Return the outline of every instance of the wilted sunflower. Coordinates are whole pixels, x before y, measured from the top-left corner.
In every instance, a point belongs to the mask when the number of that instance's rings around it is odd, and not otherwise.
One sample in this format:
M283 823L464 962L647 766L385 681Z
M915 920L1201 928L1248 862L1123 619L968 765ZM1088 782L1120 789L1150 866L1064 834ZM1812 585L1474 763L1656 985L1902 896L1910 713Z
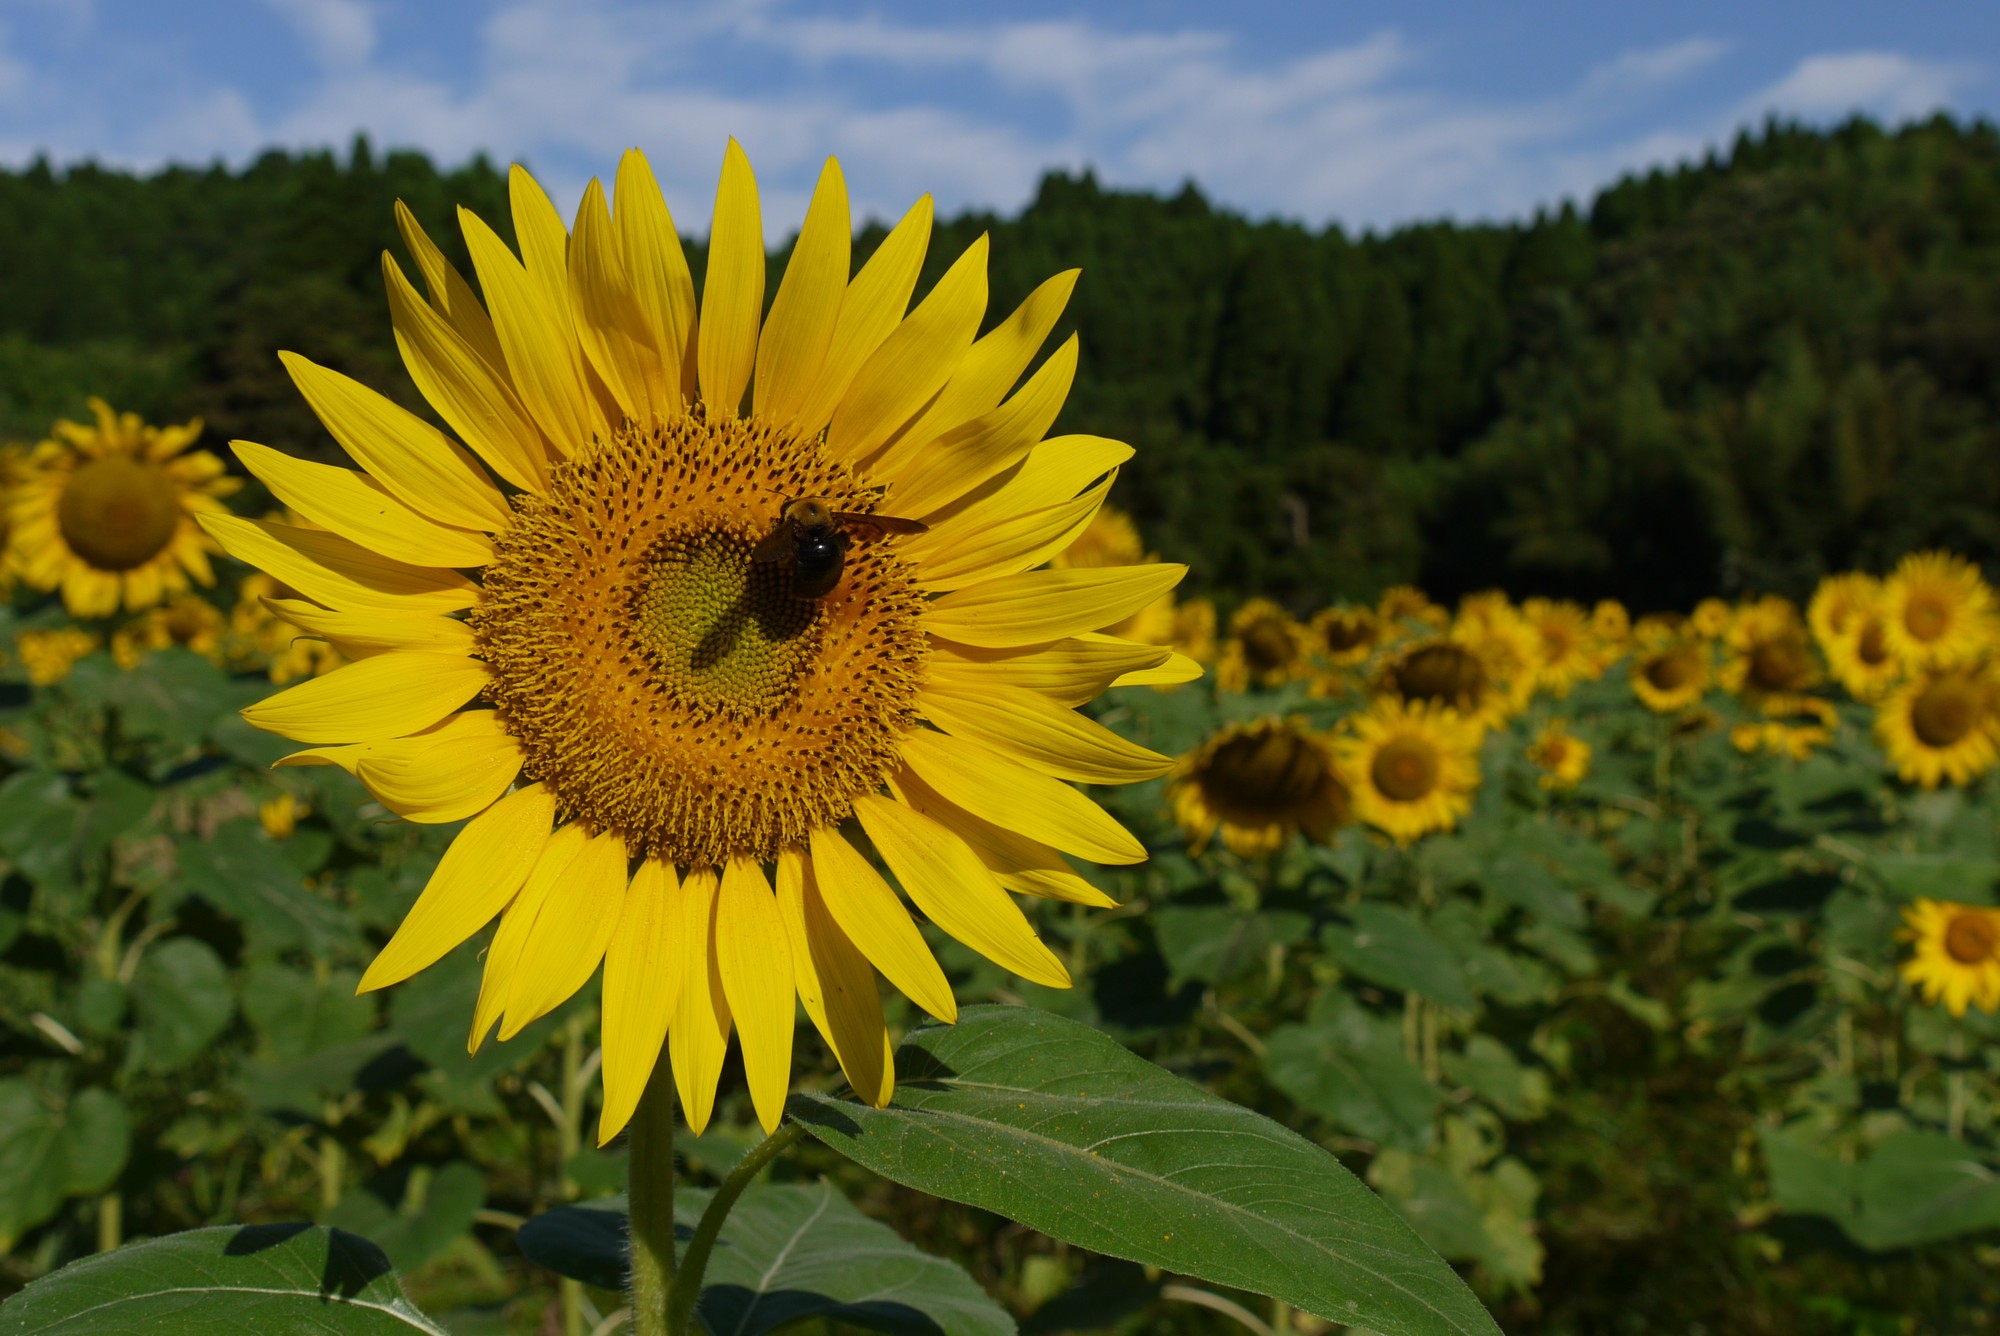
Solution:
M1168 797L1175 821L1186 835L1192 851L1199 854L1219 829L1224 846L1241 857L1256 857L1278 852L1297 832L1322 843L1351 817L1352 797L1327 738L1292 722L1269 719L1224 727L1178 761L1168 780Z
M1846 638L1860 615L1879 604L1882 583L1874 577L1859 571L1826 576L1820 581L1808 603L1806 614L1808 625L1823 651L1831 658L1833 644Z
M133 618L111 635L111 653L122 668L129 670L137 666L147 654L176 646L183 647L220 665L224 658L223 641L225 622L222 612L205 598L185 592Z
M1372 609L1365 607L1330 607L1317 614L1310 623L1312 637L1320 654L1334 667L1347 667L1365 662L1383 641L1385 630L1382 618Z
M1274 687L1306 675L1310 670L1308 630L1276 603L1263 597L1248 599L1231 618L1216 676L1218 685L1225 691L1240 692L1251 686Z
M1566 720L1557 719L1545 724L1526 749L1526 756L1541 772L1538 782L1542 788L1556 791L1572 789L1588 775L1592 756L1591 745L1568 731Z
M1485 657L1472 645L1453 639L1438 638L1414 642L1388 657L1373 675L1373 691L1407 704L1449 709L1479 729L1501 725L1512 713L1510 695L1494 678Z
M1351 735L1341 740L1338 752L1352 788L1355 817L1381 830L1404 846L1428 833L1451 829L1469 810L1481 778L1478 757L1481 729L1451 709L1424 702L1407 703L1387 697L1376 700L1369 710L1348 718Z
M1696 637L1666 633L1638 642L1628 665L1629 678L1635 695L1649 709L1657 713L1673 713L1696 704L1706 692L1711 680L1711 655L1708 643Z
M1904 925L1897 936L1913 944L1912 956L1900 966L1904 981L1919 991L1926 1004L1942 1003L1953 1017L1962 1017L1970 1005L1989 1013L2000 1010L2000 912L1984 907L1920 898L1902 910Z
M1907 555L1884 584L1881 597L1888 649L1908 667L1956 667L1983 657L1992 646L1994 635L1994 600L1992 591L1976 567L1962 558L1948 553L1936 551Z
M1992 675L1984 669L1946 669L1922 673L1892 693L1877 709L1875 735L1903 780L1931 790L1946 781L1961 786L1991 769L2000 757L2000 717L1995 714L2000 701Z
M1807 633L1796 606L1782 597L1768 596L1740 607L1731 619L1726 634L1726 657L1719 676L1722 687L1741 695L1747 703L1770 712L1785 713L1803 693L1818 685L1820 674Z
M485 306L403 209L397 217L430 293L426 300L385 255L393 326L407 368L450 436L369 389L293 354L284 360L310 405L364 471L330 468L241 444L244 463L320 530L233 518L208 521L223 545L300 593L273 607L359 661L246 710L253 724L314 745L298 758L349 767L388 809L416 821L469 821L361 985L374 990L423 970L497 916L469 1041L510 1037L572 995L603 964L603 1141L627 1123L665 1042L689 1125L706 1125L732 1028L760 1120L775 1127L788 1084L795 1006L801 1001L861 1097L884 1104L893 1084L875 970L937 1018L956 1016L951 988L909 913L856 841L860 832L927 919L1015 974L1052 987L1069 981L1009 892L1109 904L1063 857L1135 863L1145 848L1067 782L1123 783L1161 775L1173 764L1072 711L1110 684L1161 665L1170 651L1095 634L1159 598L1183 573L1176 565L1037 571L1088 527L1128 446L1094 437L1042 439L1068 392L1078 345L1068 340L1015 389L1062 312L1076 273L1050 279L985 334L987 238L975 240L912 310L933 208L920 199L850 282L851 221L840 167L828 161L767 317L760 204L748 160L732 140L724 160L699 306L676 229L642 154L624 156L612 203L593 180L570 231L524 169L509 178L519 259L481 219L459 213ZM752 553L789 524L789 501L811 498L830 511L923 520L926 532L894 536L864 521L834 521L849 543L831 588L815 592L803 552Z
M135 413L116 414L103 400L92 398L94 426L63 420L34 451L12 502L13 544L21 578L34 589L60 590L71 616L97 617L149 608L194 583L213 584L209 555L214 547L197 522L198 516L227 514L219 499L239 489L240 480L225 476L223 461L211 452L187 449L201 433L200 420L164 428L149 427Z
M1558 697L1566 697L1577 682L1597 679L1604 670L1604 657L1592 634L1589 616L1578 603L1533 597L1522 604L1521 617L1537 638L1538 658L1536 666L1536 683Z

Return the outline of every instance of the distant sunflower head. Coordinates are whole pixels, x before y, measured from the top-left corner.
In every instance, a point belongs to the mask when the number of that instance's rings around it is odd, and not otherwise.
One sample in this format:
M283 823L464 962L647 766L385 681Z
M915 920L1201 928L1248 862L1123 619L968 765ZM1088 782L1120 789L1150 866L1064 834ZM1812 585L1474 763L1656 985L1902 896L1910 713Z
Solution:
M1675 713L1698 703L1710 685L1712 668L1711 653L1707 642L1692 636L1670 636L1642 642L1627 665L1633 693L1649 709L1657 713Z
M207 517L222 545L285 587L259 597L298 634L352 660L245 711L251 723L310 745L288 762L346 767L390 811L413 822L467 822L362 985L391 985L436 961L496 918L469 1041L511 1037L602 972L603 1140L627 1123L665 1045L689 1124L707 1123L732 1031L759 1119L774 1127L788 1084L796 1005L821 1029L856 1092L879 1106L893 1085L875 971L943 1021L957 1014L944 973L880 866L928 921L1020 977L1058 988L1070 979L1014 901L1014 894L1110 904L1066 859L1135 863L1145 848L1071 785L1156 778L1173 764L1071 711L1111 684L1160 672L1172 652L1103 632L1166 596L1182 569L1148 562L1044 569L1089 530L1128 446L1091 436L1044 442L1077 366L1074 338L1040 358L1077 275L1060 274L989 325L986 237L975 240L912 307L932 228L927 196L852 270L852 227L841 169L828 161L775 295L766 303L762 210L749 162L732 140L723 164L700 300L665 203L642 154L627 153L611 193L591 181L571 227L522 168L509 177L515 251L475 215L459 213L480 296L400 206L397 219L428 294L383 257L398 348L443 430L346 377L287 353L286 369L358 470L326 467L239 442L241 459L305 524Z
M1228 635L1217 670L1217 683L1226 691L1241 691L1251 687L1274 687L1304 676L1310 671L1309 632L1281 606L1266 598L1253 598L1245 602L1230 619Z
M1821 642L1832 674L1853 697L1864 702L1878 701L1904 678L1904 664L1889 649L1886 615L1877 602L1860 610L1845 620L1844 627Z
M1874 733L1901 779L1930 790L1945 782L1962 786L1990 770L2000 758L2000 686L1984 668L1938 669L1920 673L1890 694L1878 707Z
M1526 750L1527 759L1540 771L1539 784L1544 790L1561 791L1575 788L1589 773L1592 755L1591 745L1568 730L1567 721L1556 719L1544 726L1536 735Z
M1470 719L1493 709L1497 694L1484 660L1473 647L1455 640L1433 638L1412 643L1393 654L1382 665L1375 678L1376 691L1408 704L1451 709Z
M220 664L223 660L223 640L226 624L222 612L205 598L186 592L131 619L111 636L111 654L127 670L136 667L148 653L179 646Z
M1727 635L1734 619L1734 613L1727 602L1719 598L1709 597L1700 601L1690 615L1689 621L1695 633L1712 640L1720 640Z
M60 590L71 616L98 617L150 608L170 594L214 582L208 555L215 549L197 521L200 516L226 514L220 499L240 488L240 480L226 477L222 461L211 452L188 449L201 433L200 421L164 428L149 426L133 413L116 413L104 401L92 398L93 424L62 420L32 454L12 501L12 543L20 575L33 589Z
M1312 636L1321 655L1333 666L1346 667L1365 662L1382 642L1385 629L1381 617L1372 609L1365 607L1332 607L1321 611L1311 622Z
M1995 632L1993 592L1977 568L1963 558L1945 552L1934 551L1907 555L1884 583L1881 595L1888 649L1909 668L1956 667L1982 658L1991 650Z
M1780 709L1819 683L1820 675L1808 635L1795 605L1783 598L1768 596L1740 608L1731 619L1726 640L1727 653L1721 674L1721 685L1742 695L1747 702L1765 709Z
M1352 787L1355 817L1381 831L1404 846L1430 833L1452 829L1469 810L1480 780L1478 752L1482 730L1452 709L1421 701L1409 703L1390 697L1381 697L1367 710L1348 719L1349 734L1340 741L1339 753Z
M1814 637L1830 658L1835 642L1846 640L1859 616L1879 605L1882 588L1881 581L1866 573L1849 572L1825 577L1818 584L1807 606L1806 619Z
M1391 586L1378 600L1377 611L1380 618L1392 631L1406 622L1440 630L1450 623L1450 614L1447 609L1434 602L1422 590L1410 585Z
M1600 600L1593 608L1590 617L1591 631L1601 643L1613 647L1622 647L1631 635L1632 625L1630 614L1623 604L1615 599Z
M74 625L21 631L16 637L15 652L25 674L34 686L48 686L60 682L69 676L76 663L100 647L103 639L97 634Z
M1921 898L1903 909L1903 926L1898 935L1911 944L1911 955L1901 966L1902 977L1929 1005L1943 1005L1952 1016L1961 1018L1972 1005L1989 1014L2000 1009L2000 913L1987 907Z
M1603 657L1591 627L1589 615L1579 604L1565 600L1534 598L1523 603L1520 615L1536 636L1538 659L1536 667L1537 684L1558 697L1566 697L1576 683L1601 677L1604 667Z
M1294 722L1270 719L1226 726L1178 761L1168 781L1168 798L1174 817L1196 854L1219 832L1224 846L1241 857L1257 857L1277 852L1297 833L1322 842L1351 818L1352 796L1328 739Z
M1217 616L1214 603L1208 598L1197 598L1179 604L1175 609L1172 645L1177 652L1199 663L1213 663L1217 649Z

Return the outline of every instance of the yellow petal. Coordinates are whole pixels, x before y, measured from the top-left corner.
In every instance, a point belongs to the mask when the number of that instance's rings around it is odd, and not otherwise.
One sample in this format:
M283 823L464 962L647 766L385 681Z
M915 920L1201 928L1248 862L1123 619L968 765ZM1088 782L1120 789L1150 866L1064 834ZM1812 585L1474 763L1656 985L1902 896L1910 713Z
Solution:
M580 823L572 822L551 833L515 898L509 903L488 949L472 1026L468 1038L468 1052L475 1054L506 1007L527 941L542 908L571 865L581 853L590 836Z
M937 680L949 680L970 691L984 684L999 684L1037 691L1062 705L1076 707L1096 698L1123 675L1164 663L1172 652L1165 647L1143 644L1091 632L1045 645L1005 648L979 647L933 639L930 675Z
M874 969L829 914L810 864L795 848L781 852L777 864L777 898L788 938L797 991L809 1016L835 1054L852 1089L876 1108L886 1107L893 1093L893 1058Z
M978 816L1076 856L1107 864L1130 864L1146 860L1146 847L1086 796L1069 786L975 743L926 730L913 730L903 738L900 748L904 763L944 798Z
M263 570L314 601L345 611L398 615L447 613L469 607L477 600L478 587L454 570L415 566L382 556L333 533L272 522L248 520L222 514L205 514L198 517L203 528L227 553Z
M348 613L326 609L302 600L265 598L260 600L269 611L312 636L332 643L346 657L358 659L393 650L402 649L471 655L475 642L471 627L463 621L435 615L397 615L386 613Z
M702 324L698 354L701 396L713 420L737 417L755 364L766 273L760 208L754 176L744 151L732 136L727 145L714 209L701 307Z
M1019 893L1097 908L1115 907L1116 901L1076 874L1060 852L1011 828L994 824L942 798L907 766L891 782L891 789L907 804L948 828L965 842L1005 889Z
M554 794L536 783L507 796L469 822L453 840L409 913L362 977L357 992L367 992L405 980L449 953L498 914L521 887L548 841L556 809Z
M651 331L651 343L660 350L663 376L671 396L685 396L690 385L696 345L697 318L694 287L675 226L646 159L638 149L630 149L622 156L615 186L615 219L624 267L636 299ZM678 408L680 399L675 397L669 407Z
M517 740L500 727L493 711L465 712L494 720L486 734L444 739L423 750L362 757L354 773L384 806L405 819L424 824L441 824L461 820L484 810L507 791L526 759Z
M927 296L885 340L858 372L831 420L826 439L826 450L835 461L856 462L872 455L931 401L966 355L987 306L988 235L982 234L950 267Z
M352 744L323 746L292 753L273 763L274 767L317 765L337 766L358 777L360 763L365 760L395 759L404 762L441 742L473 738L490 739L503 731L493 710L470 709L449 714L433 725L408 735Z
M1116 687L1151 685L1176 685L1197 680L1203 676L1204 669L1199 661L1175 651L1162 663L1153 667L1135 670L1122 674L1109 685Z
M934 600L924 612L924 628L934 635L972 645L1004 647L1044 643L1111 626L1144 607L1179 583L1187 567L1170 562L1130 566L1029 571L961 588Z
M811 838L811 858L819 887L832 918L882 975L932 1016L947 1023L956 1020L956 1005L949 986L927 944L895 894L873 867L833 828L814 829Z
M720 977L736 1026L753 1104L767 1133L775 1131L782 1116L790 1075L794 1012L793 968L782 918L762 868L748 859L734 859L724 868L716 904L715 951Z
M1021 389L1002 405L910 455L886 454L879 467L891 481L891 494L900 509L913 516L927 516L1025 460L1056 419L1071 388L1077 366L1078 342L1074 335L1052 354ZM1050 502L1070 497L1050 497Z
M482 219L461 206L458 218L500 339L512 384L545 438L561 455L572 456L586 447L597 433L609 434L603 423L594 420L589 392L583 378L579 351L574 345L566 304L558 306L543 283L538 282Z
M833 338L820 371L798 412L795 425L801 435L811 435L827 425L861 367L904 318L928 246L933 214L933 200L927 195L920 198L884 240L846 288Z
M1061 315L1082 271L1071 269L1045 280L1005 319L974 343L939 396L910 427L904 440L920 447L990 412L1009 394Z
M1124 443L1093 436L1062 436L1042 441L1016 466L932 512L917 516L930 522L932 535L971 533L1004 521L1007 517L1072 499L1090 484L1106 476L1132 457L1133 449Z
M491 320L471 287L430 238L401 199L394 204L398 228L424 278L431 306L447 321L453 330L497 372L504 374L504 356Z
M498 487L467 450L427 422L369 388L294 353L280 352L278 357L314 413L350 457L399 500L436 521L463 529L498 531L512 523L512 513Z
M590 978L602 960L618 922L627 889L627 849L622 836L607 832L589 837L546 896L525 941L504 1010L500 1039L507 1040L572 997Z
M867 794L855 800L854 811L874 845L917 907L944 931L1012 973L1048 987L1070 987L1070 975L1056 956L1039 940L1023 914L964 841L942 825L896 800Z
M538 494L546 490L549 446L501 365L492 365L417 294L393 259L385 251L383 265L394 334L402 359L420 393L451 429L494 470L515 486Z
M404 736L435 723L481 692L489 678L484 663L448 654L401 651L368 658L299 684L244 709L241 716L255 727L308 743L366 742Z
M232 450L250 472L264 482L278 500L311 521L366 548L415 565L447 567L481 567L491 561L495 550L486 533L439 524L399 500L374 478L357 471L301 460L248 441L231 441Z
M779 425L787 424L795 416L818 375L832 340L850 270L852 227L844 179L836 159L827 159L758 345L754 397L757 414Z
M578 337L586 356L611 391L625 415L642 421L674 412L679 408L678 374L672 377L671 393L665 364L624 270L616 232L599 182L594 177L586 188L568 250L569 276Z
M942 590L1023 572L1044 563L1071 546L1092 523L1113 482L1109 480L1074 500L1008 517L978 533L959 525L914 536L902 549L906 558L918 564L917 587L926 591ZM928 550L917 549L915 543L939 534L937 542Z
M919 711L948 733L974 741L1046 774L1078 782L1112 784L1137 782L1163 775L1173 765L1172 759L1142 748L1072 710L1063 707L1036 692L1006 686L988 686L969 692L948 683L928 683L919 698Z
M669 1026L669 1051L672 1071L688 1127L699 1136L712 1116L715 1093L733 1024L729 1004L721 986L713 929L718 880L714 869L692 869L681 884L673 941L680 960L677 970L681 988Z
M599 1147L609 1143L630 1120L659 1059L680 987L678 972L682 962L673 941L679 884L673 866L651 858L642 861L632 878L605 956L601 1008L603 1098L598 1135Z
M549 310L555 315L566 338L572 330L569 302L567 251L568 236L557 210L537 181L519 162L510 165L508 182L510 211L525 273L540 290Z

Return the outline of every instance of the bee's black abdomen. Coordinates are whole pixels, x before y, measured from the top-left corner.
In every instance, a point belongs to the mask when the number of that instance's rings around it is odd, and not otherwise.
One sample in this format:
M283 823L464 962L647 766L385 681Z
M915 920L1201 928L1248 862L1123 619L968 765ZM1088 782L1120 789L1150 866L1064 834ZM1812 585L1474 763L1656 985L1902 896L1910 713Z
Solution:
M819 598L830 592L839 581L843 568L848 535L836 530L822 533L809 533L798 536L794 546L794 593L804 598Z

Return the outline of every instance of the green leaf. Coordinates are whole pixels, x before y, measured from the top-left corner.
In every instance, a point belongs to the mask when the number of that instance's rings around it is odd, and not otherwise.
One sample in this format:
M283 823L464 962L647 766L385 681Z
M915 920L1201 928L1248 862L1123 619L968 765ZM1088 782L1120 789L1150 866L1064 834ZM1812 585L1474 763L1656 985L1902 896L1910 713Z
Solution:
M1551 1086L1546 1072L1520 1063L1506 1045L1490 1035L1475 1034L1468 1040L1463 1051L1446 1052L1440 1061L1445 1075L1452 1083L1469 1088L1510 1120L1526 1120L1540 1116L1551 1099Z
M618 1291L627 1287L629 1219L624 1195L553 1208L530 1219L517 1229L515 1242L529 1261L555 1273L604 1290ZM680 1205L684 1192L676 1192L676 1237L683 1245L692 1234L699 1210L688 1218Z
M1343 969L1367 981L1401 992L1414 992L1461 1011L1471 1012L1477 1009L1477 998L1466 980L1465 969L1451 948L1427 930L1423 923L1408 910L1377 903L1361 903L1347 911L1351 924L1328 923L1319 936L1327 954Z
M1324 1150L1260 1115L1218 1098L1131 1054L1111 1038L1079 1024L1027 1008L971 1007L952 1025L913 1030L898 1053L897 1098L884 1110L808 1092L792 1096L789 1111L826 1144L895 1182L1005 1215L1052 1237L1116 1257L1272 1296L1317 1316L1395 1336L1498 1331L1465 1283L1398 1217Z
M299 948L316 957L334 956L358 943L356 929L340 908L305 888L303 876L254 819L224 823L208 840L183 842L178 851L182 887L240 921L253 951L272 955L286 948Z
M1822 1216L1833 1220L1855 1243L1873 1251L1892 1251L2000 1227L2000 1175L1972 1153L1965 1143L1936 1132L1904 1131L1885 1138L1857 1163L1823 1155L1783 1129L1767 1129L1761 1136L1774 1199L1787 1212Z
M130 1060L138 1065L163 1071L182 1067L204 1051L227 1026L236 1005L228 974L220 958L208 945L194 938L176 937L154 946L143 956L132 980L131 1001L138 1029Z
M187 747L200 741L218 717L233 706L241 694L222 671L198 655L177 646L148 656L143 671L121 672L106 686L105 701L118 709L120 731L128 737L158 741L169 746Z
M122 1102L108 1091L91 1087L63 1104L24 1079L0 1079L0 1253L11 1249L23 1233L53 1216L65 1197L101 1192L115 1180L126 1163L131 1137L131 1117Z
M1486 889L1501 900L1537 917L1563 927L1576 928L1584 924L1586 916L1580 896L1560 883L1552 872L1538 860L1504 854L1485 867L1478 879Z
M324 977L267 961L255 964L247 971L243 993L243 1014L262 1039L264 1055L280 1060L295 1059L365 1037L372 1028L377 1006L373 996L356 996L357 971L329 970Z
M1375 1017L1341 992L1331 992L1316 1001L1307 1024L1278 1026L1267 1036L1264 1067L1267 1078L1303 1107L1360 1136L1376 1142L1415 1148L1425 1141L1440 1094L1408 1058L1399 1025Z
M85 815L85 806L73 795L68 781L63 775L38 771L24 771L0 783L0 849L21 873L38 884L67 888L74 884L77 835Z
M397 1270L408 1273L440 1253L471 1226L475 1214L486 1204L484 1178L477 1166L455 1160L433 1171L426 1167L413 1171L413 1180L421 1174L421 1188L410 1195L421 1199L394 1207L366 1189L348 1193L321 1223L366 1237L380 1247Z
M1311 927L1306 915L1289 911L1265 911L1246 915L1225 906L1168 906L1155 911L1149 918L1161 951L1172 971L1167 987L1173 989L1190 980L1206 983L1230 980L1262 969L1272 946L1289 946L1303 939Z
M155 1239L81 1260L33 1283L0 1309L0 1336L210 1336L219 1330L281 1336L292 1333L336 1333L354 1336L447 1336L410 1304L380 1248L351 1234L307 1224L204 1228Z

